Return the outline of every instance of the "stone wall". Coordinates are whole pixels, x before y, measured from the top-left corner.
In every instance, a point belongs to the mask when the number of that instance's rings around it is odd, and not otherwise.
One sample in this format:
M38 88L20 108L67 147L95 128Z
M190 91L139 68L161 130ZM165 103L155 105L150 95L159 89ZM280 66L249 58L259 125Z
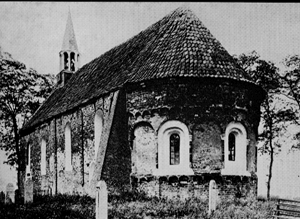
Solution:
M193 169L194 175L202 176L204 174L220 174L224 166L224 133L229 123L234 121L242 124L246 129L248 141L247 144L247 156L246 167L255 179L256 165L256 150L257 130L260 118L260 105L263 95L257 87L228 80L212 80L196 79L190 80L178 79L168 79L154 82L143 83L128 88L127 100L128 124L130 128L129 137L130 147L133 148L132 155L132 180L133 184L141 185L141 181L149 181L149 177L153 176L158 164L158 130L166 121L173 120L177 120L182 122L189 128L190 148L190 167ZM182 176L178 175L177 178L184 177L184 173ZM173 176L166 176L168 179ZM151 191L155 190L152 186Z
M249 177L247 176L223 176L219 173L205 173L199 175L191 176L187 176L153 177L145 178L141 180L134 185L134 188L141 192L145 193L147 196L154 197L154 196L162 198L177 198L184 199L194 197L196 197L204 199L208 199L209 185L210 180L215 180L218 188L218 193L222 198L231 197L244 197L257 194L257 177L254 175Z
M78 194L89 194L91 177L95 163L94 122L95 112L99 110L103 111L103 117L108 118L111 112L109 110L112 103L111 95L99 99L95 102L61 116L41 125L28 135L24 137L26 144L30 145L31 151L31 172L34 185L34 194L45 194L45 191L52 191L53 194L59 193ZM117 174L121 172L126 173L127 167L127 179L123 178L129 185L130 155L127 140L127 121L124 115L125 109L125 96L118 101L118 108L110 136L107 157L105 158L107 163L103 171L103 177L108 179L107 175L112 175L112 179L116 182ZM72 153L71 158L72 168L71 172L66 170L65 128L68 123L71 128L71 141ZM43 138L46 142L46 175L41 176L41 170L40 166L41 160L41 142ZM125 155L129 154L126 159L120 163L120 155ZM123 165L117 173L118 168L116 165ZM107 184L112 185L112 183Z

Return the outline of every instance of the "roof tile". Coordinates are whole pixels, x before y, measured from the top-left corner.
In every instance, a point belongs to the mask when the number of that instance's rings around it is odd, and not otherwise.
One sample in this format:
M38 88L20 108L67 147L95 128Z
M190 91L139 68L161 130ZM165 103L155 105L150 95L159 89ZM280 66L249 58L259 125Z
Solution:
M226 50L222 47L219 41L215 39L209 31L195 15L190 10L183 8L179 8L174 11L146 29L122 44L112 49L85 65L72 76L64 87L55 90L27 123L22 130L29 129L45 121L77 107L83 103L100 96L120 87L129 82L133 83L147 80L178 76L181 77L210 77L229 78L240 81L244 81L254 83L236 63Z

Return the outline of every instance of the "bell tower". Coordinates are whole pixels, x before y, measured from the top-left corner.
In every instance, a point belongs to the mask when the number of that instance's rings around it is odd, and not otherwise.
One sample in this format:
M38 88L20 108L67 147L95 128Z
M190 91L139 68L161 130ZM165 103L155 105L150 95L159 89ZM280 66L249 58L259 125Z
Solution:
M60 62L60 71L63 70L67 70L73 72L75 72L79 67L79 59L80 55L79 53L77 44L71 16L70 10L69 10L67 22L61 51L59 52Z
M68 16L65 31L63 41L62 48L60 52L59 53L59 72L57 76L57 81L59 86L64 86L68 80L70 77L71 79L72 74L78 70L80 65L80 53L79 53L72 21L71 14L70 10L69 9Z

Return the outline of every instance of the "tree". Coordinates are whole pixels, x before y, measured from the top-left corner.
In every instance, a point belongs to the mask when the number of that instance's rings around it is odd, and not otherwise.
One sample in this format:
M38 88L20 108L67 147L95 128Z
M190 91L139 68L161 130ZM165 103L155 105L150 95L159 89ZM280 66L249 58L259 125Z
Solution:
M280 78L279 69L272 62L268 61L262 60L257 52L253 51L249 55L243 54L235 58L240 65L246 72L258 85L262 86L267 93L266 97L263 102L261 107L262 115L261 113L263 130L259 135L259 140L263 142L263 145L260 149L261 152L265 154L266 153L270 156L270 160L268 173L267 188L267 199L270 200L270 192L272 175L272 171L274 159L274 155L279 151L281 146L275 139L278 133L285 127L283 122L295 117L295 113L287 109L278 107L276 103L280 97L282 85L281 76Z
M24 158L24 148L21 148L19 131L24 123L36 110L52 90L54 83L54 75L44 75L38 74L35 70L26 68L25 64L13 59L11 55L6 52L2 52L0 47L0 135L0 148L7 151L8 157L6 163L12 165L16 165L18 174L17 178L19 187L22 180L21 171L25 169Z
M300 110L300 56L298 55L294 55L292 56L287 56L282 62L285 68L283 75L281 77L283 81L284 81L283 86L285 90L284 94L289 98L296 103L297 107L297 109L294 108L295 112ZM293 120L296 124L300 125L299 120L299 115Z

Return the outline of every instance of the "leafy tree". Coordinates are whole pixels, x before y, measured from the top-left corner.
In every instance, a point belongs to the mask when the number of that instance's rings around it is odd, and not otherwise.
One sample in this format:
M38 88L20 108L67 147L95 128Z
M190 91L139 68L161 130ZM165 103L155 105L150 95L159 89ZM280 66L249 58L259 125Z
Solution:
M296 103L297 107L293 109L295 112L300 110L300 56L298 55L293 55L291 56L287 56L282 62L285 68L284 72L281 78L284 82L283 84L284 90L284 94L289 98ZM297 114L293 121L297 124L300 125L299 120L299 115Z
M256 51L252 51L251 53L247 54L242 54L235 58L243 69L250 75L258 85L262 86L267 93L266 97L263 102L261 107L262 115L261 113L263 130L259 136L259 140L263 142L263 146L260 149L261 152L270 156L270 160L268 173L267 188L267 199L270 200L270 192L272 175L272 171L274 160L274 155L279 151L281 146L275 139L279 132L283 130L284 126L283 122L290 119L295 117L295 113L288 109L279 107L276 103L280 97L282 85L282 81L279 73L279 69L272 62L261 59L259 55Z
M18 187L22 181L21 171L25 169L24 158L24 148L21 148L19 131L24 123L36 110L42 102L50 93L54 84L54 76L50 75L44 75L38 74L35 70L26 68L26 65L12 58L10 54L6 52L2 52L0 47L0 148L6 151L8 156L6 163L12 165L16 165L18 173Z

